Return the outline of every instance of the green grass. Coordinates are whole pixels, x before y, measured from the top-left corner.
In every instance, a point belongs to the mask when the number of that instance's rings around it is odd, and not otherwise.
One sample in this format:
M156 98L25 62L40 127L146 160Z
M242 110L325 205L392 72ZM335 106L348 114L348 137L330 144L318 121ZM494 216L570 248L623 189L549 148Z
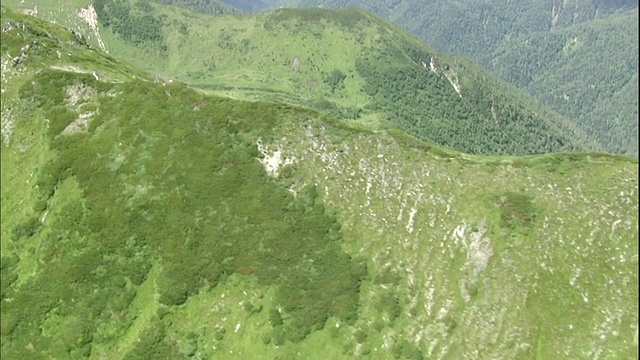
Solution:
M637 277L613 264L607 254L630 251L637 246L636 220L630 217L626 230L613 225L622 213L637 214L634 198L637 189L633 177L637 169L637 162L628 158L597 154L581 155L562 154L524 158L488 158L460 155L446 158L433 153L426 144L422 147L408 142L398 147L390 139L361 137L333 147L326 140L306 137L301 128L299 138L307 143L301 147L289 147L289 154L300 159L296 166L312 182L325 183L325 201L338 211L347 233L354 241L349 243L349 251L373 259L370 268L399 274L401 280L394 281L392 287L400 296L404 314L390 326L409 340L424 333L418 343L425 352L433 338L440 339L435 351L446 349L451 359L469 356L478 348L485 348L487 359L502 356L518 358L553 357L560 351L559 358L588 357L581 349L617 343L622 330L614 330L618 337L607 336L602 345L590 331L596 318L605 321L597 312L638 297L635 287L628 295L620 295L618 286L607 285L595 279ZM532 221L510 227L501 225L505 212L496 201L510 192L519 196L524 213L536 213ZM366 286L366 299L361 306L362 319L375 319L381 316L374 299L383 289ZM634 184L629 187L608 188L624 175ZM506 348L483 345L482 336L488 336ZM431 295L431 311L425 311L424 305L430 303L429 288L439 289ZM634 317L638 314L631 306L620 312ZM448 315L438 320L439 308L449 309ZM412 209L415 209L412 232L408 232ZM316 149L315 156L303 155L306 148ZM601 300L590 297L587 303L581 295L593 293ZM412 159L409 171L403 166L405 159ZM578 267L581 271L578 280L571 281ZM483 269L482 253L490 259ZM625 321L620 318L614 322L624 328ZM635 330L624 330L630 340ZM621 353L632 355L634 350L628 348ZM563 164L565 170L558 172L556 164ZM377 149L382 146L385 150L381 158ZM596 188L608 191L598 196ZM375 333L385 333L383 324ZM375 320L369 320L366 325L375 326ZM605 293L618 300L608 301ZM440 333L440 326L451 331ZM322 157L332 159L329 166Z

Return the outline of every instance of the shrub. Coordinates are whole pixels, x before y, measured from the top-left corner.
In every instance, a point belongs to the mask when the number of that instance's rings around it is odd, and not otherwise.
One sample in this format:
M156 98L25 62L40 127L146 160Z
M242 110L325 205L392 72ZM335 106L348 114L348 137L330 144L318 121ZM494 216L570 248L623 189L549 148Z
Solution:
M527 194L515 192L509 192L504 195L501 205L501 218L503 225L511 229L524 228L531 227L537 215L537 211L532 201L532 198Z

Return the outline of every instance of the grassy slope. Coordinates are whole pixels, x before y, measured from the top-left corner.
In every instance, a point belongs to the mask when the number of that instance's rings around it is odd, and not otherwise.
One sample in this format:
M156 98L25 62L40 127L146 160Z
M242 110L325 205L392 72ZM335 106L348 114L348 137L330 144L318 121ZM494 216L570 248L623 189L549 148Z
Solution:
M426 144L396 130L379 132L361 131L311 111L274 104L243 102L201 95L181 85L134 79L152 79L118 61L115 69L105 64L115 60L69 43L78 40L62 30L2 9L3 29L11 22L15 28L2 33L2 82L3 130L10 111L18 114L7 142L2 144L2 356L12 358L186 358L370 358L582 359L638 357L638 286L638 163L628 158L596 154L560 154L519 158L471 156ZM348 298L332 303L339 312L302 340L290 341L296 319L307 318L296 311L327 306L317 288L330 292L336 279L350 273L346 252L353 259L366 259L367 273L359 288L357 318L346 319L338 309ZM164 306L162 297L185 284L194 286L183 305ZM39 41L19 67L11 67L11 57L34 38ZM60 134L63 128L84 115L90 121L86 132ZM257 159L269 159L280 165L277 179L268 178ZM100 82L89 74L53 69L49 66L100 69ZM289 293L312 302L287 309ZM286 281L267 279L273 267ZM284 326L270 314L281 308ZM341 227L324 228L334 215ZM211 272L220 266L229 270L216 278ZM58 60L55 49L71 54ZM48 40L36 27L55 36ZM317 238L327 230L331 238Z
M114 34L110 28L100 30L109 51L129 60L147 70L187 82L208 92L240 99L279 101L305 106L363 123L367 126L395 126L427 140L470 153L499 154L527 154L562 151L599 150L599 146L567 119L544 107L527 95L506 84L465 59L439 54L415 40L397 27L366 12L355 10L336 12L309 9L304 11L286 10L252 15L234 14L214 17L196 14L178 8L153 5L153 14L163 25L165 51L159 53L156 47L144 50ZM421 60L429 62L433 56L437 71L432 72L422 66ZM460 85L461 97L456 93L447 76ZM331 82L334 72L339 71L345 78ZM56 17L43 9L38 15L46 18ZM295 57L299 59L300 67L296 72L292 68Z
M423 152L429 145L417 144L413 149L397 144L399 137L357 135L337 145L317 134L330 134L318 128L309 131L294 125L289 129L304 146L294 147L278 142L272 148L281 148L285 156L300 159L294 166L308 181L324 185L325 203L337 210L346 232L355 239L347 245L351 252L369 258L375 281L367 284L361 309L362 319L355 325L391 348L404 340L422 350L426 358L482 358L557 359L590 358L597 355L613 358L637 357L636 325L637 307L631 304L638 299L635 268L637 243L636 164L610 162L614 158L557 156L513 159L470 158L456 155L452 159ZM515 193L531 196L532 223L507 224L514 212L502 202ZM399 316L394 319L380 303L386 292L395 293L399 300ZM385 355L384 347L367 343L362 347L355 346L354 352L369 350L378 358ZM619 331L625 331L628 337L623 341ZM618 181L626 185L608 187ZM624 330L613 330L614 323Z
M266 339L297 341L322 326L329 315L348 322L355 314L360 279L365 276L364 267L341 251L339 224L311 194L294 197L268 177L256 159L258 138L269 141L271 128L282 118L316 115L277 104L253 104L203 96L181 84L165 84L97 52L64 43L79 40L57 27L50 27L33 18L13 14L2 7L3 112L15 111L15 118L3 117L2 235L3 240L2 259L2 354L10 358L80 356L116 358L175 358L196 350L181 346L181 336L197 342L200 335L160 321L190 296L222 284L231 273L254 274L256 291L274 291L273 299L262 305L240 307L243 318L280 310L284 319L273 329L267 326ZM26 58L13 68L12 55L26 49ZM100 66L107 60L115 66L111 74ZM96 77L82 69L93 61ZM57 51L70 53L58 60ZM198 143L202 154L192 153ZM209 342L200 351L211 351Z

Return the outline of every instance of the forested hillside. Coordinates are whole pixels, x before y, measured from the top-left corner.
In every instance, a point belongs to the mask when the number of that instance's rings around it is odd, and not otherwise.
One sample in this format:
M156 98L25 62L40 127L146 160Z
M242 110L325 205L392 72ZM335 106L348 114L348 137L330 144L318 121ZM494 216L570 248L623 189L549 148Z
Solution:
M605 148L611 151L637 155L638 147L638 13L637 9L602 20L595 20L555 31L525 36L501 43L490 56L491 67L499 75L535 95L546 104L575 120Z
M0 358L5 359L176 359L439 359L446 360L631 359L638 358L638 162L628 157L595 153L505 157L468 155L419 140L397 129L377 129L285 103L237 100L209 95L182 82L165 80L87 44L81 35L34 17L15 13L1 6L0 42L1 88L1 235ZM326 21L348 25L352 17L332 18L346 13L322 12ZM170 36L143 43L158 51L163 41L171 55ZM338 92L342 76L329 76L327 87ZM403 52L387 55L374 52L370 55L398 62Z
M519 155L569 151L599 151L603 148L568 119L542 105L538 101L464 58L442 54L423 44L395 25L363 10L284 9L265 13L212 15L194 13L177 7L145 2L96 0L93 9L106 50L160 76L186 82L208 93L228 96L239 99L277 101L313 108L367 127L398 128L422 139L471 154L504 154ZM42 0L38 17L60 18L59 13L48 9L48 2Z
M573 120L596 139L607 151L627 153L637 157L638 145L637 95L638 79L638 3L634 0L602 1L580 0L565 1L553 0L536 0L516 4L511 0L489 1L463 1L453 2L441 0L420 1L414 0L391 1L385 0L264 0L272 8L283 6L321 6L327 8L362 7L401 25L426 43L441 51L465 55L542 100L547 105Z

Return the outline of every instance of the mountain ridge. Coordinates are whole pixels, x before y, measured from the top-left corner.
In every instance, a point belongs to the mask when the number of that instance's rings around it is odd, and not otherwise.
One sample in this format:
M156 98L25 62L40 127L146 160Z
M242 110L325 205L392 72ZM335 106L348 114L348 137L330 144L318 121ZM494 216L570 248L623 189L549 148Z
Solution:
M389 126L398 127L423 139L470 153L497 154L524 154L560 151L602 150L590 137L567 119L541 105L523 92L512 87L465 59L438 53L393 24L365 11L330 12L322 9L290 10L284 9L258 14L230 14L214 17L189 13L184 10L150 3L143 13L127 2L119 3L118 8L129 8L129 15L113 23L130 25L103 26L109 16L100 9L109 9L101 5L96 7L97 17L102 23L100 31L109 51L161 76L170 77L187 82L208 92L241 99L283 101L316 109L372 126ZM147 42L136 42L132 26L142 23L142 16L155 30ZM40 15L47 18L48 11L41 10ZM64 10L73 13L74 9Z
M453 4L445 1L433 0L426 2L407 0L397 2L345 0L322 0L290 1L270 1L265 9L287 6L297 7L314 6L333 8L361 6L401 25L422 40L441 51L457 53L465 55L524 90L541 99L543 103L571 119L596 138L607 151L622 152L637 156L637 89L619 89L618 78L637 84L638 1L595 2L587 0L568 1L538 0L516 7L508 1L463 1ZM534 83L521 82L523 74L535 77ZM605 67L595 68L599 63L606 63Z
M580 153L511 157L468 155L421 141L397 129L372 129L312 110L281 103L240 101L201 93L178 81L167 82L83 44L79 36L41 20L11 12L2 6L2 129L9 118L14 120L10 138L0 145L2 160L1 354L10 358L180 359L197 358L466 358L507 359L637 357L638 160L618 155Z

